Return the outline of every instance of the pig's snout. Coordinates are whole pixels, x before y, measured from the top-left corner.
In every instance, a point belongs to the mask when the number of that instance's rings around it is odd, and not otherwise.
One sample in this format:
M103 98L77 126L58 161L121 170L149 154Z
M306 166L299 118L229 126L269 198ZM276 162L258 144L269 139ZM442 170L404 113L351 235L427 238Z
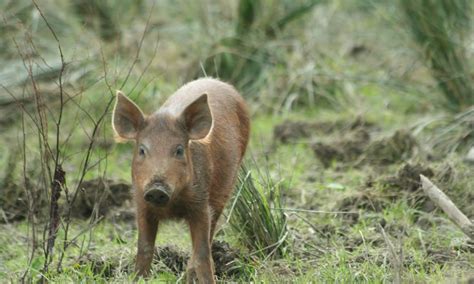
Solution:
M148 187L144 194L144 199L148 202L156 206L163 206L167 204L170 198L169 190L167 186L161 183L155 183Z

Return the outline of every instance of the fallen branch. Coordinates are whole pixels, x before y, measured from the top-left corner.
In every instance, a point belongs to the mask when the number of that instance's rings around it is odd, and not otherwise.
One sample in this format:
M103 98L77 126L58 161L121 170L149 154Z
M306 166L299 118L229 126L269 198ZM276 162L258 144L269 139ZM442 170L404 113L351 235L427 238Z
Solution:
M456 225L471 239L474 240L474 225L456 206L451 200L448 196L447 196L427 178L421 174L420 177L422 183L422 187L425 193L437 206L441 208Z

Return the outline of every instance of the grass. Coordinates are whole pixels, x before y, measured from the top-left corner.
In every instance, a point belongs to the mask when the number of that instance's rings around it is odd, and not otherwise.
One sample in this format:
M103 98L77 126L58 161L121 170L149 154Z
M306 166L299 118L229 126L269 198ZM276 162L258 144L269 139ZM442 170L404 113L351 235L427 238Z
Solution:
M254 164L253 168L255 171L250 170L244 165L239 176L235 195L230 207L228 220L239 240L250 252L263 258L281 258L286 254L288 233L287 229L286 216L283 211L277 210L283 207L281 195L281 187L279 183L272 180L268 173L263 173Z
M408 1L402 0L401 5L406 15L409 29L411 29L414 39L419 46L426 61L429 65L432 73L444 95L446 100L446 107L456 111L461 111L470 106L474 103L474 97L473 95L474 87L470 80L472 67L472 63L467 55L467 35L470 29L472 21L472 4L470 1L460 0L452 1L448 3L430 0L420 1Z

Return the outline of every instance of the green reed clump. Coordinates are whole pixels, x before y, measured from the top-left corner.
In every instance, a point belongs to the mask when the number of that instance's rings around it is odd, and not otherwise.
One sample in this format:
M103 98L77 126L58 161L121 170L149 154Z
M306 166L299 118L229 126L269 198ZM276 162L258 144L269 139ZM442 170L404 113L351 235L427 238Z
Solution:
M401 0L401 6L407 20L409 28L416 42L420 47L425 60L429 66L432 74L436 81L446 100L446 105L448 109L455 111L460 111L474 104L474 88L472 66L467 58L466 47L469 34L472 30L472 1L468 0L454 0L450 1L428 0Z
M268 173L264 174L258 170L252 171L243 166L238 178L238 184L229 214L229 221L232 228L241 243L250 250L252 255L256 255L263 258L267 258L271 257L278 258L284 256L287 250L288 243L287 240L288 233L286 216L282 210L278 210L282 207L282 199L279 184L272 181Z

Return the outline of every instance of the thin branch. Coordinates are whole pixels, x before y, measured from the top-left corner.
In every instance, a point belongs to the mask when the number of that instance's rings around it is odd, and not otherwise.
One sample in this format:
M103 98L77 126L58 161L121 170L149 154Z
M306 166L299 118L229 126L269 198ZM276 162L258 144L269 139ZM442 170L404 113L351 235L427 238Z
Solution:
M270 208L273 210L279 210L291 212L303 212L307 213L324 214L359 214L359 212L353 211L333 211L315 210L304 209L292 208Z
M470 239L474 240L474 225L456 206L447 195L431 182L428 178L423 175L420 175L423 190L428 197L439 207L445 212L448 216Z

